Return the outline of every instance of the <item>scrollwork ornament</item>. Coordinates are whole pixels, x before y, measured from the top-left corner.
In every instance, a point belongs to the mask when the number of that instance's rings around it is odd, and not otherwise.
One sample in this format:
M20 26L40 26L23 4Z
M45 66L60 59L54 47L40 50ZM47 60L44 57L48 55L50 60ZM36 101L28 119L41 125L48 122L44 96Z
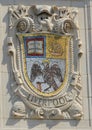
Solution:
M17 32L24 33L31 31L33 31L34 23L34 21L32 19L27 17L23 17L23 18L18 19L16 23L16 26Z
M15 81L12 85L14 95L18 97L19 100L15 101L11 110L11 115L16 118L45 119L81 119L83 115L81 102L80 93L82 87L81 82L80 61L82 54L82 44L80 40L78 24L77 26L76 22L76 18L78 12L76 8L59 7L57 6L38 5L26 6L21 5L17 6L13 6L9 7L9 16L10 20L9 27L9 31L15 33L16 39L16 43L14 40L10 32L7 39L8 47L8 53L11 58L12 70L14 75ZM75 58L74 50L74 46L76 40L78 47L77 53L78 57L77 63L74 62L74 56Z

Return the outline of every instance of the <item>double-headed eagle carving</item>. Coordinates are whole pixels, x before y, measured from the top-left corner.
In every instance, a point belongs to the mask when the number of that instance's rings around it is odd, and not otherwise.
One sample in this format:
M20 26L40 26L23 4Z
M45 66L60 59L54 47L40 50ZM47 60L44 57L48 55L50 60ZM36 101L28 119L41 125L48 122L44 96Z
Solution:
M32 82L39 76L41 75L43 78L44 82L37 82L38 84L47 83L49 87L43 90L45 91L50 90L48 89L52 87L55 91L56 90L58 89L58 85L56 84L55 77L58 81L59 79L59 82L63 82L63 79L61 70L59 66L57 65L59 64L54 63L53 66L52 64L50 68L49 62L44 62L46 63L42 63L44 67L42 70L41 66L37 63L33 63L31 70L31 73L30 78Z

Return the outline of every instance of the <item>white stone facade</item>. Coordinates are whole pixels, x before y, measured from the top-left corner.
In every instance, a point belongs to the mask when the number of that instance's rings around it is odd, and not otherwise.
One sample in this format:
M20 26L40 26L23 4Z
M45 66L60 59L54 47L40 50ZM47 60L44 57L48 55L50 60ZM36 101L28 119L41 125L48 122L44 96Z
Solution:
M23 130L21 129L27 130L31 129L32 130L39 130L37 129L46 130L64 130L62 129L69 130L91 130L92 128L92 65L91 67L92 61L92 56L91 58L92 52L92 4L92 0L0 0L0 45L1 43L0 50L0 77L0 130ZM81 67L82 87L82 95L81 93L83 104L83 118L80 120L42 120L14 119L11 115L11 110L13 103L14 100L16 100L13 95L11 85L12 84L14 80L13 73L11 67L11 62L9 54L8 56L7 43L7 36L9 36L9 18L8 9L10 5L17 5L20 4L27 6L32 5L53 5L71 7L77 7L79 12L78 15L78 19L80 34L80 38L82 42L82 47L83 55L81 59Z

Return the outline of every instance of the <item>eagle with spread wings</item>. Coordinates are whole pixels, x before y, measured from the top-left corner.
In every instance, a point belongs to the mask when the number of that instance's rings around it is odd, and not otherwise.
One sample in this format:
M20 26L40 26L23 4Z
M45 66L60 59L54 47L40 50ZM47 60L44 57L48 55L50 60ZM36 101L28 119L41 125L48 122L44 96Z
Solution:
M52 90L57 90L58 88L58 86L55 80L56 77L60 82L64 82L63 81L61 70L58 64L54 63L51 67L48 62L44 62L46 63L42 63L44 67L42 70L41 66L37 63L33 63L31 70L30 80L33 82L37 77L38 76L40 76L40 74L43 78L44 82L40 82L40 84L43 83L47 83L49 87L43 90L45 91L50 90L48 89L52 87L54 89Z

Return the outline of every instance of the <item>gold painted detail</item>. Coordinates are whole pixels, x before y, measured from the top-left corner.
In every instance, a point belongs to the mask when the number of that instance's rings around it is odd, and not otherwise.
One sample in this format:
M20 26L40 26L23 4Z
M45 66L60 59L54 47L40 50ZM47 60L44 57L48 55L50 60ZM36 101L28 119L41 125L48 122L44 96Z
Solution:
M65 43L66 37L63 37L55 35L51 35L47 37L47 44L46 42L47 48L46 50L47 58L52 58L61 59L65 59L66 57L66 41Z

